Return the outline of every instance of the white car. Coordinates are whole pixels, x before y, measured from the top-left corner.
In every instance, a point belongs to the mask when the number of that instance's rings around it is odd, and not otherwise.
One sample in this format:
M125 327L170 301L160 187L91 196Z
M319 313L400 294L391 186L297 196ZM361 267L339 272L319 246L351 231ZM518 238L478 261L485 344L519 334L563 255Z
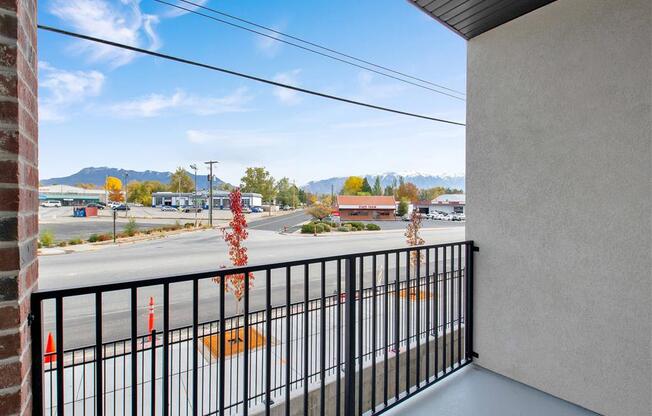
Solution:
M61 201L55 200L51 200L49 201L45 201L40 204L41 207L62 207L62 205Z
M174 211L178 211L179 210L175 207L171 206L167 206L163 205L165 206L161 206L161 211L170 211L170 212Z
M459 213L461 214L457 214L457 217L459 221L465 221L466 217L465 219L465 214L463 213Z

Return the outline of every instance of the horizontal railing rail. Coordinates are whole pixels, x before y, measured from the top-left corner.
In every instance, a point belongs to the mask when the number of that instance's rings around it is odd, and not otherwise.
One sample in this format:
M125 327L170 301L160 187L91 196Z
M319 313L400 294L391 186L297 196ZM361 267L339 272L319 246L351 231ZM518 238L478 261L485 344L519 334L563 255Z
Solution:
M472 297L473 241L420 246L275 263L189 274L35 292L32 296L34 414L173 414L177 415L248 414L341 414L381 413L472 361ZM245 281L242 299L237 301L228 294L224 277L240 274ZM154 323L154 307L147 302L153 290L164 302L156 308L163 318Z

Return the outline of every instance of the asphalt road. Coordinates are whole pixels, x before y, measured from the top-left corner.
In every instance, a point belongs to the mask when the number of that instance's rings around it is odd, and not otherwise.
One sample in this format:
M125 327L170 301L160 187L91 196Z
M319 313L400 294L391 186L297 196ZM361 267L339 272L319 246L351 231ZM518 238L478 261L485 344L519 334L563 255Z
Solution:
M227 246L216 229L176 235L163 239L99 248L95 251L40 257L39 289L83 286L220 269L221 265L228 265ZM246 243L250 264L262 264L333 255L394 248L406 246L402 231L372 232L314 236L296 235L283 235L276 232L252 229ZM93 296L78 296L64 300L64 343L66 348L92 344L95 325ZM129 291L105 293L103 299L103 329L106 341L128 337L129 323ZM191 283L171 284L171 307L170 312L171 328L189 324L192 316ZM158 328L162 323L162 286L138 289L138 317L139 333L146 330L149 296L155 297ZM208 280L200 283L200 321L217 319L218 286ZM422 234L428 244L464 240L464 227L425 229ZM284 304L286 290L284 268L272 272L272 304ZM251 294L251 309L263 308L266 289L264 275L257 274ZM292 268L291 297L293 301L301 301L303 294L303 268ZM319 296L320 269L316 267L310 269L309 278L310 297ZM44 306L44 325L46 332L54 330L54 303L49 301ZM336 286L335 264L329 264L326 271L326 293L333 293ZM227 314L235 311L235 303L229 295L226 306ZM371 271L366 269L367 285L371 280ZM390 258L390 270L394 270L393 262Z

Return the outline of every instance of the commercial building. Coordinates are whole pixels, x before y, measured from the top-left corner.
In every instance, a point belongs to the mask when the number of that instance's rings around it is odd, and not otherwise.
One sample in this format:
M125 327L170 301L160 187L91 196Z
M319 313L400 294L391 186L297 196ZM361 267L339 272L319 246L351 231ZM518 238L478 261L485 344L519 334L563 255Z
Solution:
M106 203L107 198L106 191L102 189L88 189L67 185L51 185L47 186L39 186L39 203L50 201L60 201L63 206L82 206L91 203L101 202Z
M339 212L341 220L347 221L356 220L395 220L396 200L391 196L337 196L337 208Z
M209 195L207 191L201 191L196 194L192 193L160 192L156 192L152 194L152 206L171 206L175 207L186 206L195 206L195 198L197 201L197 205L208 209ZM229 191L214 190L213 193L213 207L216 209L230 209ZM246 207L258 207L262 206L262 195L257 193L242 193L242 204Z
M465 213L465 194L445 194L438 197L431 201L429 213L437 212L448 213L453 213L460 214Z

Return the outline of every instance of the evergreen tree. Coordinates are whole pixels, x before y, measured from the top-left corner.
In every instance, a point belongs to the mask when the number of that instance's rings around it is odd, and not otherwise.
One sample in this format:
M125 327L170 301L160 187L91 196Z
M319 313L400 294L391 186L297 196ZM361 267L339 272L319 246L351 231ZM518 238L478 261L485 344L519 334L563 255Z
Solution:
M374 196L375 195L382 195L383 191L380 180L380 176L376 176L372 192Z

